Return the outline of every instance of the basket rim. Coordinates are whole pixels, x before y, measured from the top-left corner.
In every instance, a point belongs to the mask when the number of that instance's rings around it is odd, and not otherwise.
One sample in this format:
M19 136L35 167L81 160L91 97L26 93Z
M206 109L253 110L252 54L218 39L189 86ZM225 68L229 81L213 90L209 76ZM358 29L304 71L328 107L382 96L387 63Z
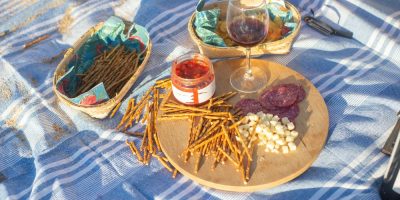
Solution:
M68 48L63 58L59 63L57 66L55 71L53 75L53 89L57 97L63 101L70 106L78 108L93 109L99 108L111 105L115 103L116 103L118 98L123 98L123 96L121 97L121 93L117 93L117 95L104 102L98 104L90 105L83 105L77 104L67 99L62 95L59 92L56 87L57 78L56 75L57 71L61 67L60 64L66 59L67 59L65 56L68 52L72 53L76 52L76 48L75 48L80 42L81 38L80 37L77 41L76 40L72 46L73 47ZM152 47L152 42L149 36L148 46L147 44L147 46L144 59L140 65L139 64L139 69L142 65L146 65L150 56ZM88 29L81 37L85 37L84 36L89 34L91 36L97 31L101 28L104 23L105 22L100 22ZM136 71L135 73L128 81L128 82L136 75ZM126 23L133 23L128 21L123 20L125 24ZM125 87L126 85L122 86ZM126 94L125 92L124 97Z
M239 49L245 49L245 47L239 46L231 46L223 47L211 45L204 42L198 37L192 25L194 21L196 12L193 12L189 20L188 27L189 32L192 37L191 37L194 41L196 43L199 45L211 48L222 49L220 50ZM282 39L270 42L261 43L256 46L250 48L256 48L261 45L267 44L272 45L279 44L283 42L291 40L297 36L299 32L302 23L301 20L301 14L295 6L290 3L286 1L285 0L285 4L290 7L290 9L294 11L298 17L299 20L295 29L291 34ZM227 2L215 2L211 4L220 4L225 3Z

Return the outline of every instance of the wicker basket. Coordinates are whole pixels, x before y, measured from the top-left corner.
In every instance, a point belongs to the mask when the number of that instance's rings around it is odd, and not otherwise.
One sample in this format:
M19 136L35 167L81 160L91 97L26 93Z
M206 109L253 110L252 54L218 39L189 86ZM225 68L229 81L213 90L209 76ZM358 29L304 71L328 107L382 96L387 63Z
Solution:
M73 47L68 49L63 58L57 67L54 74L53 79L53 89L55 93L59 100L74 109L79 110L90 115L92 117L101 119L107 117L113 108L118 104L133 85L143 70L150 57L152 45L150 39L149 41L146 52L145 51L144 59L135 73L128 81L123 87L119 93L108 101L99 104L93 105L79 105L74 103L63 97L60 93L56 88L56 82L65 74L67 65L73 57L75 53L81 46L87 40L102 27L104 22L101 22L87 31L73 46ZM126 24L129 22L125 22Z
M286 3L287 8L292 11L294 20L298 24L293 32L288 36L280 40L271 42L263 43L252 48L251 49L252 55L275 54L286 54L290 52L294 40L298 34L300 29L301 23L301 15L295 6L287 2ZM195 13L193 13L189 21L188 26L188 30L191 38L195 42L199 49L200 53L210 58L236 57L245 55L245 48L239 46L235 47L219 47L211 45L205 43L197 36L193 26L195 19ZM219 2L212 3L205 5L204 9L207 10L217 8L221 9L220 19L225 19L226 15L227 5L227 1Z

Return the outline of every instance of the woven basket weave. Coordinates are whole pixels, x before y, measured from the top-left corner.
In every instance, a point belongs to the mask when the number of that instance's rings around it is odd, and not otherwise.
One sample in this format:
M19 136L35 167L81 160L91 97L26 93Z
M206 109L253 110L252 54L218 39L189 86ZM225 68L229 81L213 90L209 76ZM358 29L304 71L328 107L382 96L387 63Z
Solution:
M104 23L102 22L91 28L83 35L80 38L73 46L73 47L68 49L63 58L57 67L54 74L53 79L53 90L59 100L74 109L79 110L90 115L92 117L101 119L107 117L111 111L122 99L130 89L133 85L143 70L150 57L152 45L150 39L147 48L144 57L144 59L133 76L132 76L119 92L114 97L107 101L99 104L93 105L82 105L76 104L63 97L60 93L56 88L56 82L65 74L67 65L74 56L76 52L84 43L87 40L99 30L100 30ZM128 25L129 21L124 23Z
M301 15L295 6L287 2L286 3L286 7L292 11L294 20L297 24L295 30L288 36L280 40L264 43L251 48L252 55L275 54L286 54L290 52L294 40L298 34L301 26ZM239 46L235 47L219 47L207 44L202 41L196 34L194 29L194 25L195 17L196 13L193 13L189 21L188 25L188 29L190 36L195 43L198 47L201 54L205 55L210 58L216 58L231 57L244 56L246 51L245 48ZM225 20L227 7L227 2L225 1L223 2L216 2L205 5L204 10L207 10L217 8L221 9L220 19Z

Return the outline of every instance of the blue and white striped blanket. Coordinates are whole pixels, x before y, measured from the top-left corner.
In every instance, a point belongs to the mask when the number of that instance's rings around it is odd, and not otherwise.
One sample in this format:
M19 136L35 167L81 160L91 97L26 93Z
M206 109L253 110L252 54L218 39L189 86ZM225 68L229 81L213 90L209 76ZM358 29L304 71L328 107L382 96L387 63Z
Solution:
M38 0L34 1L16 0L0 0L0 199L267 199L379 199L378 190L388 159L380 150L395 122L395 115L400 108L400 2L396 0L377 1L369 0L339 1L327 0L291 0L305 15L313 9L315 13L329 18L354 32L354 39L324 36L304 25L289 55L268 55L260 58L278 62L291 67L311 80L323 95L330 112L330 126L327 144L311 168L293 181L271 189L252 193L237 193L220 191L203 187L182 176L172 179L170 174L156 161L146 168L134 158L124 142L129 137L113 130L126 108L126 100L114 119L95 120L58 102L52 90L51 78L58 61L52 62L48 59L69 47L90 27L112 15L117 15L148 27L154 45L151 60L128 96L140 97L156 79L168 76L171 60L184 53L197 50L189 37L186 26L189 17L195 9L196 0L176 0L172 1L158 0L123 0L119 1L101 0ZM43 34L50 34L49 38L30 48L23 49L24 44Z

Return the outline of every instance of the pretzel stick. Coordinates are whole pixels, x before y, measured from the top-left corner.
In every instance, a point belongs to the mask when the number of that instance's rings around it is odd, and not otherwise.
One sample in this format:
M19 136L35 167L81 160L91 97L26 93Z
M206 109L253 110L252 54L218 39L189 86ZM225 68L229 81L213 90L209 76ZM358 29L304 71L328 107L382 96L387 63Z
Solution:
M115 107L112 112L109 118L115 117L114 116L116 112L117 112L121 105L121 102L119 102Z
M173 169L168 165L168 163L159 156L155 156L166 169L172 173L173 173Z
M29 48L38 43L50 37L50 35L48 34L41 36L25 44L23 48L25 49Z
M174 171L172 175L173 176L171 177L175 179L178 172L177 168L176 170L175 168Z

